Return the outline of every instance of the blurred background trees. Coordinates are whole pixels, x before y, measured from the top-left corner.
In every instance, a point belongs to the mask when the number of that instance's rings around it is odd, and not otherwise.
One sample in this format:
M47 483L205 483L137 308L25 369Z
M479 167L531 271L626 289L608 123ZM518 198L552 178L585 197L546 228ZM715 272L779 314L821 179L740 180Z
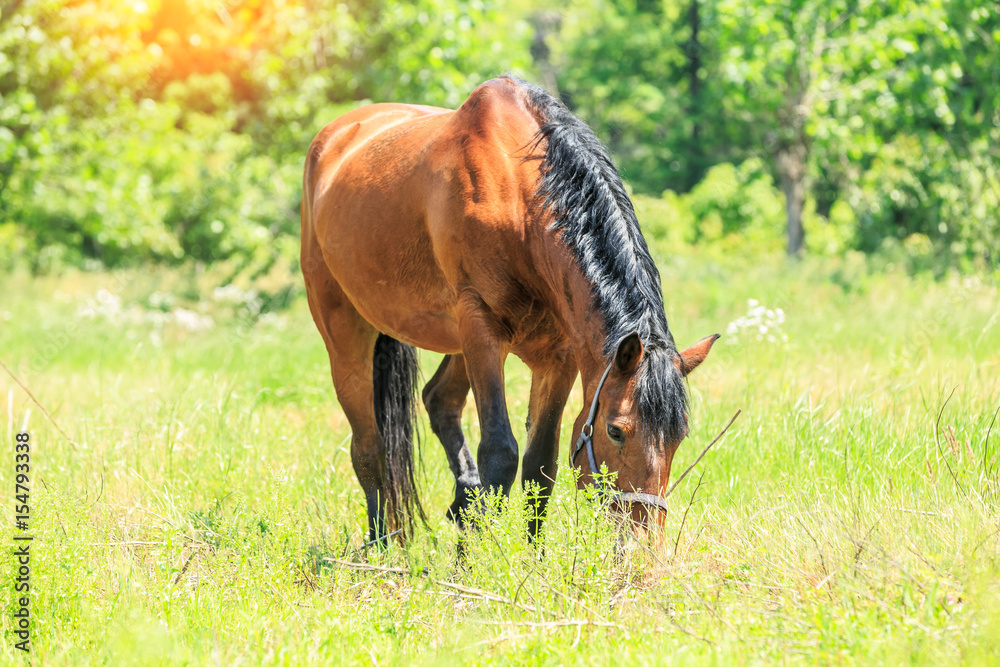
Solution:
M67 264L90 266L228 259L255 272L296 254L302 156L314 133L339 114L366 101L404 101L455 107L479 82L508 70L517 72L552 89L610 145L651 231L668 235L671 241L753 252L838 253L850 249L917 257L925 266L996 269L1000 260L1000 12L994 2L966 0L830 0L583 0L571 3L481 0L362 1L264 0L4 0L0 4L0 266L23 262L41 271Z

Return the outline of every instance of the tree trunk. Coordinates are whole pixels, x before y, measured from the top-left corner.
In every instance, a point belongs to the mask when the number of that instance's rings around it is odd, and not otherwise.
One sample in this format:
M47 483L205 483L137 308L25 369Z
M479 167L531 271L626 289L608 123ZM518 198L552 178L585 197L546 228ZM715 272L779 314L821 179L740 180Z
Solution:
M805 194L805 168L807 152L806 146L800 142L780 148L777 155L777 165L780 176L781 184L786 200L786 210L787 252L788 256L795 257L799 256L802 250L804 241L804 231L802 222Z
M560 12L555 10L541 10L534 13L531 17L534 29L530 52L534 61L541 80L542 87L555 97L560 98L555 67L551 60L551 52L547 42L548 35L560 31L562 17Z
M688 149L689 163L685 187L690 190L702 179L706 162L701 137L702 132L701 121L703 112L702 105L702 82L700 76L700 71L702 64L702 46L700 42L700 25L699 0L691 0L688 12L688 21L690 36L685 48L687 60L687 71L689 90L689 100L688 113L692 121L690 144Z
M689 91L695 120L692 129L692 138L696 144L700 138L701 129L699 121L700 117L700 107L701 83L699 73L701 65L701 45L699 41L700 18L699 11L699 0L692 0L689 10L688 20L691 33L686 49L688 62Z

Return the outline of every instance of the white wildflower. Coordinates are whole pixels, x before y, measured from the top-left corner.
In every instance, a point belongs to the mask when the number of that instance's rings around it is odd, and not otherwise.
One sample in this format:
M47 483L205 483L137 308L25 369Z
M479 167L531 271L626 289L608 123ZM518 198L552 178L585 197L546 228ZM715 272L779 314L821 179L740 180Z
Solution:
M729 323L726 329L728 342L735 344L739 342L741 336L748 340L765 341L769 343L788 342L788 336L782 331L782 325L785 321L785 312L779 308L772 309L765 306L755 299L747 299L747 314Z
M214 321L211 317L189 310L180 308L172 310L171 315L173 319L179 326L188 331L194 332L210 329L214 326Z
M122 305L122 301L120 297L104 289L100 289L93 297L88 297L85 303L78 308L77 313L77 317L87 319L92 319L101 318L116 322L122 319L125 313Z

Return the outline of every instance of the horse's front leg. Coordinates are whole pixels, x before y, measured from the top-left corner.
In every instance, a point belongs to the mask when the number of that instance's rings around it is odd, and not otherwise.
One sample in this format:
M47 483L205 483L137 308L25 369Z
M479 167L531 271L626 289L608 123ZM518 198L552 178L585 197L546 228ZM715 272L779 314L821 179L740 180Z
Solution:
M503 325L475 292L465 291L460 298L458 312L459 328L468 375L480 420L481 440L477 456L477 465L484 490L500 492L507 496L518 472L518 444L513 435L506 406L503 365L510 348L509 340L505 338Z
M536 539L543 523L547 503L557 474L559 437L562 414L577 374L575 361L567 350L550 354L545 365L533 365L528 421L528 440L523 460L522 480L526 491L532 484L537 484L537 496L529 499L529 508L533 510L529 525L529 538Z

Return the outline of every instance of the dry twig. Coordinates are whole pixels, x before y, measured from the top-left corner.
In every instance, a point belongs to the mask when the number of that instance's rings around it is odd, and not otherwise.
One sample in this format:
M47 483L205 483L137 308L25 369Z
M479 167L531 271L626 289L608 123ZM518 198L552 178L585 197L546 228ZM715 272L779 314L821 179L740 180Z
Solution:
M663 497L665 499L669 497L677 487L702 459L705 455L722 437L726 433L728 429L735 421L743 410L740 407L734 415L726 425L712 441L705 448L697 458L674 483Z
M501 602L531 613L537 613L538 609L534 606L522 604L504 596L480 589L469 587L453 582L445 580L437 580L433 583L444 588L481 600ZM425 577L428 573L426 569L419 572L405 568L380 566L331 558L327 558L323 560L354 570L405 575L419 574Z
M41 411L48 420L74 449L80 447L58 424L46 409L37 399L23 382L15 376L8 366L0 359L0 365L5 371L22 389Z

